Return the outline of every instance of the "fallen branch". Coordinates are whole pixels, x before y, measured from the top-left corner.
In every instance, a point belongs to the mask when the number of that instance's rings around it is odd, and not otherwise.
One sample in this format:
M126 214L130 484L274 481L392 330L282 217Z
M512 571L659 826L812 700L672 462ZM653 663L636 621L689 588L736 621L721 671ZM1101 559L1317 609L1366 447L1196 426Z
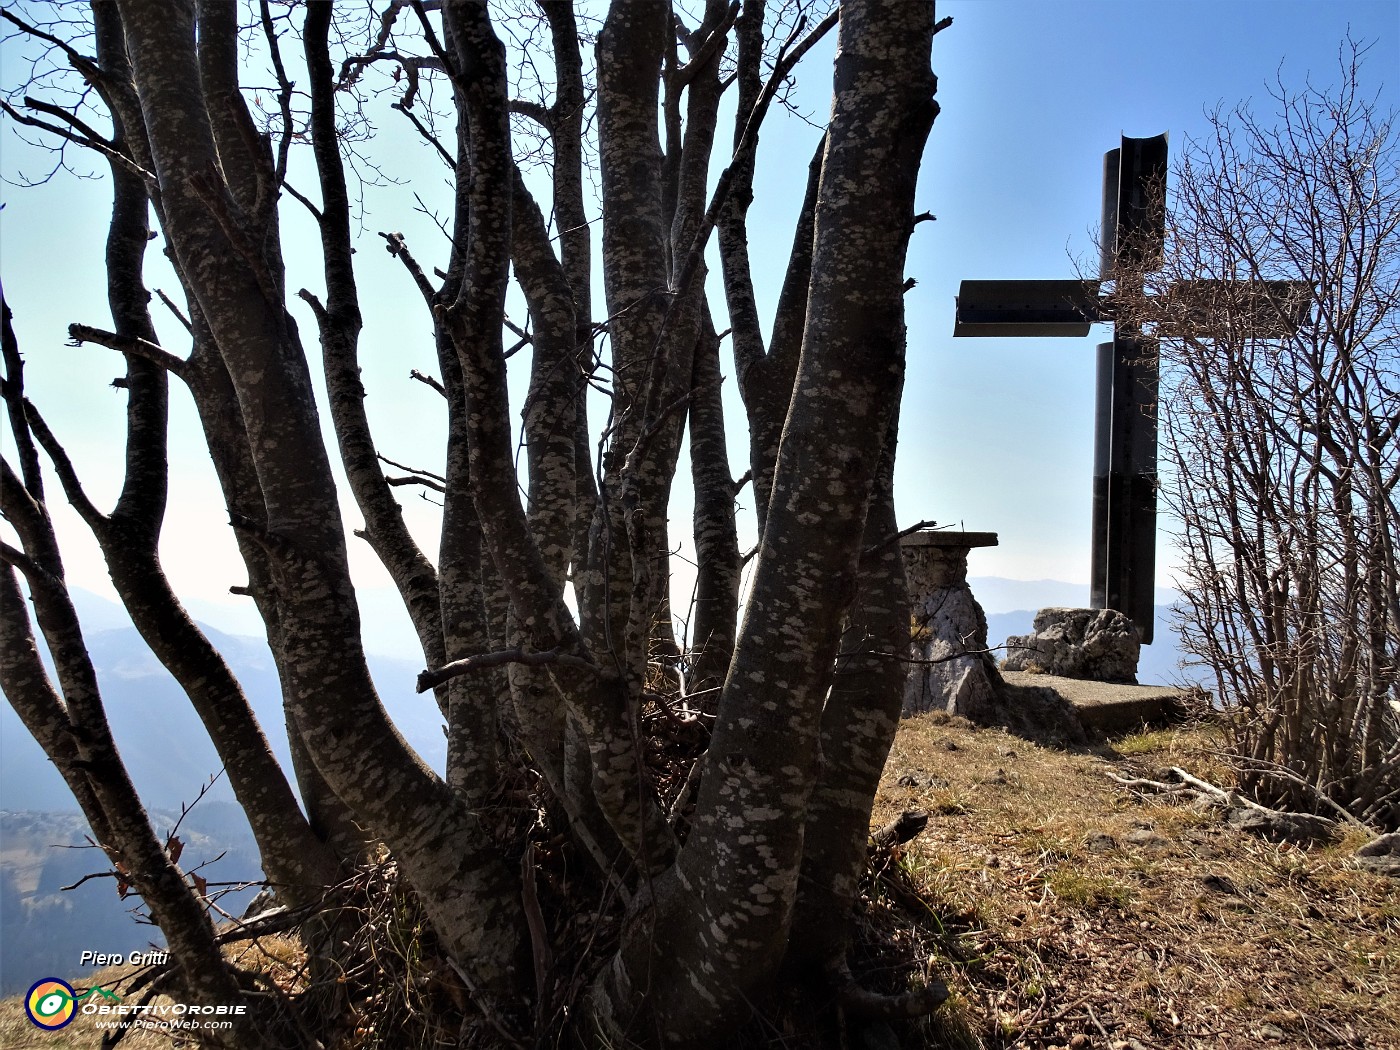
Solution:
M1179 783L1169 783L1141 778L1123 777L1109 769L1105 775L1122 786L1141 791L1180 796L1189 796L1192 801L1206 800L1232 813L1256 813L1264 821L1230 818L1230 823L1240 823L1245 830L1260 831L1289 838L1312 837L1319 834L1319 829L1333 829L1339 821L1321 815L1276 810L1253 801L1232 790L1226 790L1192 775L1179 767L1170 767L1169 772Z

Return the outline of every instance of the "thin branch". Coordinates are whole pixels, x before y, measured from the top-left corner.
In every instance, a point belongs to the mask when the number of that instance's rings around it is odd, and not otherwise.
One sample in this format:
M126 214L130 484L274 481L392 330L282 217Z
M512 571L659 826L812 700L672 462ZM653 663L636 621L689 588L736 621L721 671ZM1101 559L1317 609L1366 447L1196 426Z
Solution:
M319 224L323 219L323 213L311 200L297 190L288 182L284 180L280 186L307 209Z
M412 0L411 6L418 18L430 48L450 78L455 78L456 72L452 63L427 16L427 6L420 0Z
M117 872L109 869L109 871L90 873L80 878L72 884L60 886L59 891L65 892L74 890L85 883L91 880L101 878L115 878L119 879L124 878Z
M380 461L393 467L410 472L412 474L422 476L444 484L447 479L443 476L430 471L396 462L376 452L376 458Z
M435 148L439 155L450 168L456 168L455 160L442 144L439 138L403 103L393 103L390 108L402 113L411 122L422 138Z
M3 542L0 542L0 561L8 564L19 570L32 583L36 580L40 580L49 585L62 585L63 581L33 560L26 553Z
M430 308L433 306L437 293L421 267L408 249L403 234L398 232L388 233L380 232L379 236L386 241L386 250L401 261ZM445 393L441 385L434 381L432 385L441 393ZM410 374L415 378L423 378L416 371Z
M193 335L193 327L191 322L186 316L164 291L160 289L155 289L156 294L167 308L179 321L189 334Z
M420 382L428 386L444 397L448 396L442 383L435 378L420 372L415 369L410 371L410 378Z
M674 73L675 86L682 87L689 85L696 75L709 61L720 47L726 43L726 36L740 13L740 0L732 0L719 23L700 45L697 51L694 45L693 34L688 33L681 37L681 28L677 19L677 35L691 53L689 60Z
M37 128L64 140L94 151L106 157L110 162L123 168L143 180L148 187L155 187L157 183L154 175L138 165L124 154L101 141L79 135L65 128L26 115L8 103L0 99L0 108L19 124Z
M837 653L837 660L850 659L858 657L872 657L899 662L912 666L935 666L967 657L989 655L995 652L1009 649L1005 644L981 649L966 650L942 657L925 659L915 658L893 653L875 650L860 650ZM837 674L850 673L837 670Z
M122 353L132 355L148 361L183 379L187 364L185 360L142 338L125 336L81 324L70 324L69 331L72 346L88 342L96 343Z
M26 95L23 100L26 107L61 120L92 142L113 151L117 150L115 144L87 124L74 114L59 106Z
M445 485L427 478L415 476L394 477L386 475L384 481L389 487L400 487L414 485L420 485L438 492L445 494L446 490Z
M518 664L529 667L545 666L552 664L599 673L601 669L593 662L583 658L562 653L557 649L529 652L516 648L478 655L447 663L440 668L423 670L417 677L415 691L423 693L448 680L483 669L511 664Z
M911 534L930 528L936 527L938 523L932 519L921 521L896 533L892 536L878 542L862 552L863 556L871 555Z
M277 184L281 185L285 180L292 135L293 118L291 108L293 84L288 77L282 59L268 0L260 0L260 17L278 86L278 103L283 122L283 130L278 147L278 153L275 171Z
M62 488L70 503L89 527L100 537L108 522L107 517L100 512L86 495L71 460L32 402L25 398L24 405L27 419L34 435L49 456L59 477Z
M547 132L553 133L553 123L551 111L541 104L523 99L511 99L508 104L508 111L513 114L521 115L529 118L537 123Z

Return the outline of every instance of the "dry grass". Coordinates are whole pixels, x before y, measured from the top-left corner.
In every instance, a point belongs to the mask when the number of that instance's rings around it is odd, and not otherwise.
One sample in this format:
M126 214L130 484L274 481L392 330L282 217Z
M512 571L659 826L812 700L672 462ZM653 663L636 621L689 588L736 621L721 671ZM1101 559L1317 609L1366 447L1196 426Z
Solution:
M1343 863L1364 835L1309 849L1267 842L1223 826L1213 814L1136 795L1109 780L1104 771L1150 777L1161 767L1179 765L1215 783L1229 783L1230 773L1213 754L1220 742L1205 728L1134 734L1096 752L1074 753L1043 748L1022 739L935 714L904 722L875 802L877 826L909 807L930 810L929 828L896 860L903 894L918 894L932 919L911 932L917 954L956 991L952 1033L924 1028L926 1046L1164 1048L1326 1047L1400 1048L1400 899L1393 881L1350 869ZM882 915L878 898L866 901L867 921L883 926L909 921L910 913Z
M1349 1047L1400 1050L1400 898L1393 881L1351 869L1344 863L1362 836L1306 849L1262 841L1226 827L1212 814L1131 793L1104 773L1152 777L1160 767L1179 765L1214 783L1229 784L1229 771L1214 755L1221 741L1202 728L1134 734L1093 752L1065 752L933 713L903 723L881 783L872 823L882 825L908 807L931 813L927 830L906 846L882 855L863 883L852 965L865 985L893 993L929 978L946 981L953 996L933 1018L896 1027L903 1046L973 1050L1080 1048L1127 1050ZM418 913L391 882L367 888L363 929L380 931L351 955L374 960L342 979L355 989L336 1050L445 1045L432 1017L460 1016L461 992L431 961L436 954ZM55 1034L30 1026L18 998L0 1003L0 1049L75 1050L100 1043L88 1017ZM266 936L237 959L290 991L304 983L304 954L297 940ZM800 1009L779 1004L745 1045L804 1047ZM179 1046L170 1036L135 1031L122 1045L138 1050ZM132 968L115 968L84 979L120 991ZM852 1030L850 1046L883 1046ZM479 1023L466 1043L488 1045Z

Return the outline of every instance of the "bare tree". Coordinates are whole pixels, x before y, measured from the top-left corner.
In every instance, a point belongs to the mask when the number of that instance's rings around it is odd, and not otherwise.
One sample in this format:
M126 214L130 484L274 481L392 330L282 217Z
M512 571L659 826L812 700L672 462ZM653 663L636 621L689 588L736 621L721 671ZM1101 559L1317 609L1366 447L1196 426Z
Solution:
M565 842L585 860L579 889L559 922L612 911L618 925L593 950L577 1035L652 1045L711 1046L784 980L829 990L852 1011L906 1017L938 1006L937 985L888 1000L859 991L844 958L874 792L899 710L908 608L890 490L904 358L903 269L921 153L937 110L929 61L934 5L850 0L811 27L788 9L706 0L695 24L665 3L613 3L596 36L597 84L585 83L580 13L561 0L497 17L483 3L386 3L364 44L351 48L330 2L305 5L302 70L288 71L291 22L264 2L248 25L261 31L278 105L256 112L241 85L241 7L219 0L96 0L92 37L5 14L82 76L114 130L97 133L86 109L27 97L4 106L11 119L103 155L113 168L112 330L75 323L73 337L110 346L129 362L128 482L116 510L104 515L88 501L61 444L23 394L19 350L6 327L6 393L21 469L5 468L2 509L19 540L6 546L0 684L82 800L94 829L168 933L185 994L252 1005L236 1046L259 1046L300 1030L268 1024L266 1001L223 967L197 888L155 839L113 750L48 520L37 444L100 542L134 619L193 699L238 783L271 879L290 902L308 904L381 842L403 873L492 1040L540 1039L581 986L549 972L558 937L539 909L534 862L547 843ZM437 150L453 183L450 255L441 267L422 265L401 234L381 235L428 309L448 435L437 486L444 504L435 560L406 527L364 412L345 99L380 68L400 84L396 107ZM165 378L178 378L195 401L281 680L303 817L232 677L162 583L156 552L165 493ZM416 628L450 745L445 775L429 770L388 721L366 667L339 503L306 354L289 310L279 206L306 207L321 232L324 292L299 291L315 318L330 414L365 538L390 572ZM840 22L832 110L811 174L770 346L764 349L748 260L746 219L761 123L804 52ZM733 482L725 468L719 345L705 283L705 247L716 226L737 369L753 436L750 458L762 533L744 623L739 625ZM685 429L690 426L701 582L695 650L681 651L668 624L667 504ZM188 350L158 346L139 269L149 206L185 292ZM595 98L605 321L591 318L592 250L583 158ZM523 347L531 378L523 411L528 491L520 501L505 370ZM551 51L519 79L496 27L528 14L535 28L510 35ZM734 83L740 96L728 168L710 183L721 96ZM647 763L660 727L683 742L681 797ZM60 676L56 691L40 668L14 570L25 577ZM292 140L310 140L320 201L286 181ZM584 393L593 385L611 397L595 463ZM529 157L548 161L552 201L542 210L519 167ZM512 280L529 303L528 329L504 317ZM430 88L451 102L438 114L420 100ZM538 784L527 812L503 802ZM529 82L545 97L511 97L510 84Z
M1363 88L1363 47L1346 42L1336 87L1273 88L1274 114L1262 117L1248 106L1211 113L1209 135L1187 144L1170 181L1164 269L1145 275L1146 296L1116 303L1119 316L1155 331L1161 346L1164 497L1181 523L1184 648L1213 672L1218 701L1228 715L1246 789L1268 801L1310 809L1324 799L1376 827L1394 829L1400 820L1400 575L1396 555L1400 527L1395 488L1400 478L1400 158L1391 115L1379 112Z

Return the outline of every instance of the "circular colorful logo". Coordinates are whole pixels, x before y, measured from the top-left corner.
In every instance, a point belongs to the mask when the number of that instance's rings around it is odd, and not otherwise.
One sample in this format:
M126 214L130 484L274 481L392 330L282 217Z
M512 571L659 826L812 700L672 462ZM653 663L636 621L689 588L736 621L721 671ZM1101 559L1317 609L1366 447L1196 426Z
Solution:
M25 1007L29 1020L38 1027L48 1030L56 1030L64 1027L71 1022L75 1014L76 992L67 982L55 978L47 978L34 983L25 999Z

